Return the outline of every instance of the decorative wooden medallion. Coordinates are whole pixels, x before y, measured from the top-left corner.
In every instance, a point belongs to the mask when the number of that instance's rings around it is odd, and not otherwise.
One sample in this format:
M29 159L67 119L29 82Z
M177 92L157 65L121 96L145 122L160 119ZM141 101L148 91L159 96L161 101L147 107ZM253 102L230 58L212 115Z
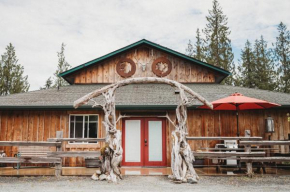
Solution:
M133 60L132 60L128 58L121 58L116 67L117 72L120 76L125 78L130 77L136 72L136 66Z
M170 61L166 58L164 57L160 57L155 60L154 61L152 65L152 69L153 73L160 77L162 77L166 76L170 73L172 69L172 65Z

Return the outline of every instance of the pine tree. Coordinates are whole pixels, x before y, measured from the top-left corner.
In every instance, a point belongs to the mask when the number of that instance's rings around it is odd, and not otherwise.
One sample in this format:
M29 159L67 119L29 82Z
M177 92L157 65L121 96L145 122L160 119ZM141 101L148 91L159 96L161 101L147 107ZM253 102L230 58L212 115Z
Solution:
M191 56L189 57L193 57L193 46L191 42L191 41L190 39L187 45L186 51L186 55Z
M205 49L206 62L222 68L229 71L234 75L235 73L234 63L233 62L234 56L232 52L231 41L228 37L231 33L227 24L228 17L224 15L222 9L217 0L213 0L213 9L209 11L209 16L206 16L207 21L206 28L202 31L205 35L204 43ZM233 84L233 75L225 79L224 83L229 84Z
M68 81L67 83L63 78L59 76L59 74L67 70L71 67L65 59L64 50L65 52L65 45L63 42L61 46L61 51L59 52L57 52L58 58L58 64L56 72L54 74L55 80L54 78L54 83L53 87L58 87L68 85Z
M46 89L48 89L52 87L53 83L52 79L51 78L50 76L46 81L44 87L40 87L41 90Z
M14 46L10 43L9 44L6 48L6 52L1 56L0 67L0 95L6 95L10 94L23 92L27 92L30 86L27 80L29 76L24 76L24 67L19 64L18 65L18 60L16 55Z
M186 54L191 57L192 57L201 61L205 61L204 49L203 45L203 41L200 34L199 27L196 32L196 41L194 45L193 46L190 40L189 40L186 50Z
M267 43L264 39L262 35L260 39L261 40L256 40L254 46L254 55L256 67L256 72L257 70L256 77L257 81L256 82L256 87L260 89L269 90L274 90L276 85L275 84L275 79L276 75L273 64L271 51L267 48Z
M196 42L194 46L193 52L193 56L194 58L199 60L201 61L205 61L205 57L204 50L203 41L200 34L199 27L196 32Z
M251 43L247 40L245 44L245 46L243 50L241 50L241 54L240 65L242 65L238 67L238 69L241 75L239 78L239 84L235 84L238 85L239 85L250 88L256 88L257 74L257 69L256 67L254 54L253 52Z
M279 86L277 86L277 90L282 92L289 93L290 93L290 31L288 30L287 29L286 25L281 22L278 27L278 30L279 34L277 38L276 36L276 42L277 43L273 44L274 48L273 50L274 54L274 58L277 63L278 81Z

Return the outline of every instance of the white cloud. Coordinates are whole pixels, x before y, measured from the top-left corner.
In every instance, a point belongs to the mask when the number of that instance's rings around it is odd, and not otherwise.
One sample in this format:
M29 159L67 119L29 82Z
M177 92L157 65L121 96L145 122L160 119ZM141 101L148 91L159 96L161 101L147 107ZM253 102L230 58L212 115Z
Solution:
M144 38L181 52L185 51L188 39L194 40L196 28L204 28L206 21L205 17L212 5L212 0L182 0L178 1L158 0L135 1L131 0L117 0L113 1L103 0L92 1L88 0L84 1L69 0L65 1L55 0L43 1L32 0L28 1L16 1L0 0L0 25L1 29L0 44L0 54L4 53L6 47L10 41L15 47L19 62L25 66L25 73L29 75L29 81L31 85L31 90L37 89L44 84L45 80L55 72L57 63L57 56L56 52L60 50L60 46L63 41L67 45L65 54L68 61L72 66L76 66ZM229 18L228 23L232 32L231 37L233 46L237 49L242 49L247 38L252 41L263 34L267 41L274 42L276 34L276 26L282 20L290 29L290 1L286 0L219 0L224 12Z

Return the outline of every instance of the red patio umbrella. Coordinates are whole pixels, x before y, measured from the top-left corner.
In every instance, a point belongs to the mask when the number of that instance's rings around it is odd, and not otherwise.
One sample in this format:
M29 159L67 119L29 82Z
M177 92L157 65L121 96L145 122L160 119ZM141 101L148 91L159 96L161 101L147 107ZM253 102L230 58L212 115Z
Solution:
M273 103L263 100L261 100L254 98L244 96L241 94L236 92L236 93L230 95L230 96L211 102L213 106L213 110L235 110L237 115L237 136L239 136L238 114L239 109L240 110L257 109L264 109L273 107L277 106L281 106L279 104ZM210 109L205 105L201 106L198 108Z

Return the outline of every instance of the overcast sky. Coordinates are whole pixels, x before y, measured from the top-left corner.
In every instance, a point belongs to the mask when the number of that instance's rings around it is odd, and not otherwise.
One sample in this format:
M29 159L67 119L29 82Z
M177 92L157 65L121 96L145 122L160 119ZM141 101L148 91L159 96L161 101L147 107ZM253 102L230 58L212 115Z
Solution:
M64 1L58 0L0 0L0 54L5 53L5 47L11 42L15 47L19 62L25 67L25 74L29 75L30 90L36 90L43 86L47 78L55 72L58 60L57 54L63 41L66 45L65 55L68 62L74 67L144 38L175 50L184 53L188 40L194 41L197 28L204 29L206 22L205 17L212 6L212 0L144 0L140 1L134 0L68 0ZM232 31L230 36L235 54L235 60L239 59L239 54L247 38L252 42L263 34L265 39L270 43L274 42L277 35L277 26L282 20L290 29L290 0L219 0L224 12L228 17L228 25Z

